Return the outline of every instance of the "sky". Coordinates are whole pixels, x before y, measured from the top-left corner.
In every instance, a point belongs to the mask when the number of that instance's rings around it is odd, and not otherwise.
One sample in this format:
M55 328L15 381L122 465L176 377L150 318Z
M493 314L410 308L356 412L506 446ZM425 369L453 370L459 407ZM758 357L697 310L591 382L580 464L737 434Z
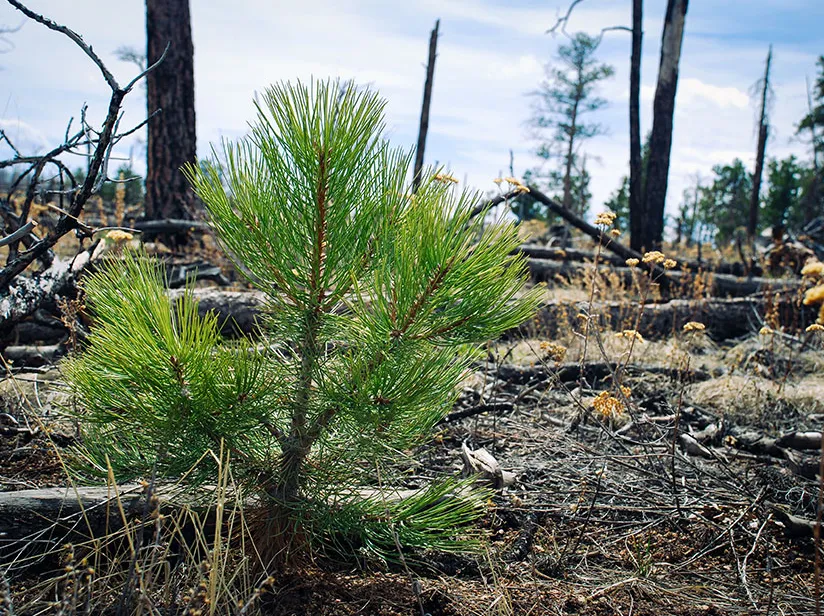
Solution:
M387 100L387 137L396 145L413 147L416 142L430 32L437 18L441 21L425 162L446 165L461 182L484 192L495 189L492 179L508 173L511 149L516 176L542 163L533 153L538 145L527 125L534 93L565 37L545 33L567 9L566 0L370 0L236 1L190 0L195 57L196 112L199 156L206 157L212 143L243 136L254 116L253 97L272 83L283 80L337 77L372 86ZM696 174L708 179L713 165L728 163L739 156L751 170L755 159L757 104L751 89L763 73L768 46L773 44L771 131L767 156L809 158L809 148L794 132L807 107L805 78L815 79L817 58L824 53L824 3L819 0L692 0L688 10L679 79L667 208L675 213L684 189L696 182ZM68 121L87 103L89 120L99 125L104 118L110 93L97 67L66 37L27 20L10 5L0 0L0 26L23 26L0 42L0 125L24 154L42 152L62 142ZM630 34L618 31L606 33L596 57L615 67L615 75L597 89L609 105L589 117L608 130L582 145L591 179L592 215L598 212L628 171L628 109ZM145 49L144 5L140 0L26 0L29 7L75 30L96 50L122 84L130 80L138 69L117 59L115 49L124 45ZM645 1L641 114L642 134L650 131L665 0ZM603 27L631 24L631 0L585 0L574 9L567 31L597 34ZM123 127L138 124L146 115L144 90L137 89L126 100ZM135 160L135 169L143 170L145 154L138 137L122 144L117 155Z

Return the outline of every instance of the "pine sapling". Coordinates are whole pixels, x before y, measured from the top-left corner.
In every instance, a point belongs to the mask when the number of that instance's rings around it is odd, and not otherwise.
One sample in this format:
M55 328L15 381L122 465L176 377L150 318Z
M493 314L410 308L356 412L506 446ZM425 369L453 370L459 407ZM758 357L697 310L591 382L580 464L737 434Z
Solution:
M187 173L204 204L217 237L240 270L266 297L265 343L251 341L228 347L218 339L215 316L198 317L191 292L173 306L144 258L133 256L89 280L86 297L99 322L85 354L71 364L70 374L90 421L85 454L98 465L104 455L133 460L136 473L155 463L162 473L175 474L224 441L236 475L287 523L277 525L278 533L308 535L338 549L357 548L384 555L394 551L397 538L406 547L453 549L467 546L455 541L458 526L482 513L485 495L447 477L400 501L391 496L403 480L403 459L449 411L479 345L530 318L539 303L537 290L525 290L527 271L523 258L511 254L520 241L512 224L483 225L484 217L470 214L480 195L456 189L450 177L428 169L416 194L411 194L412 154L391 147L383 137L385 103L373 92L332 81L274 85L261 97L249 137L225 145L208 166L187 168ZM123 440L111 436L127 431Z

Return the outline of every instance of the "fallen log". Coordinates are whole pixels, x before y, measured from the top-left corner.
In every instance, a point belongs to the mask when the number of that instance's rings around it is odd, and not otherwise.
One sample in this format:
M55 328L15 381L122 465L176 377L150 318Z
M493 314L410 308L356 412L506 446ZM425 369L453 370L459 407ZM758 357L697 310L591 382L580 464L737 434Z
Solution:
M596 252L589 250L584 250L572 248L546 247L536 244L523 244L513 252L523 254L530 258L586 262L593 263L597 255L600 264L622 267L626 266L626 260L619 256L606 251ZM760 266L748 273L743 264L723 262L718 263L689 261L678 260L678 271L684 271L731 275L737 277L743 277L751 274L757 276L763 275L763 270Z
M644 305L640 310L637 330L646 339L656 339L681 334L684 324L693 321L704 323L706 335L717 341L740 337L756 332L761 328L765 302L763 298L752 297L746 298L690 300L672 300L666 303ZM548 338L553 339L572 331L581 331L579 315L590 313L598 316L601 325L616 330L635 329L640 306L621 302L594 302L590 309L588 302L575 302L551 301L542 307L534 318L507 333L508 337ZM811 307L801 307L801 315L793 297L782 297L773 306L780 324L795 327L814 322L817 315Z
M56 296L62 294L73 285L75 278L89 262L90 256L89 251L84 251L71 261L55 259L51 267L41 273L30 277L18 276L11 281L7 290L0 295L0 332L7 332L15 324L33 313L42 305Z
M797 290L802 282L796 279L743 278L722 274L712 274L702 278L702 286L706 287L700 292L716 297L744 297L758 293L781 290ZM531 278L536 282L555 282L560 277L566 281L574 280L593 270L593 265L566 261L557 261L548 259L530 258L528 262ZM603 275L617 276L625 287L631 287L641 270L627 267L598 266L597 271ZM669 272L671 295L679 288L686 295L692 295L695 278L693 274L673 270ZM655 278L656 283L660 280Z
M705 324L707 334L716 341L744 336L760 329L765 305L763 297L726 299L676 300L659 304L643 305L638 331L646 338L654 339L680 333L687 322L696 321ZM216 289L196 289L194 294L199 303L199 313L214 311L222 324L223 334L228 337L253 334L258 331L265 301L264 293L254 291L224 291ZM573 329L579 330L580 318L576 315L586 312L590 305L586 302L568 302L552 300L542 307L533 319L508 332L504 337L554 338ZM594 302L591 313L599 315L601 324L616 330L633 329L640 306L624 302ZM786 296L779 299L774 308L781 324L796 327L814 322L817 315L813 308L803 307L800 316L794 297ZM178 297L183 291L171 291L172 297Z
M529 186L530 195L573 226L591 237L605 248L625 260L630 259L637 259L650 273L659 284L663 294L668 294L670 289L670 280L667 272L659 265L653 262L643 264L643 255L622 244L610 235L602 232L602 230L579 217L559 203L550 198L533 186Z
M262 292L254 291L224 291L216 289L194 289L194 296L198 304L198 311L201 316L213 311L218 317L222 335L231 338L235 338L244 335L254 335L258 332L265 302L265 296ZM174 299L183 296L184 290L172 290L169 295Z

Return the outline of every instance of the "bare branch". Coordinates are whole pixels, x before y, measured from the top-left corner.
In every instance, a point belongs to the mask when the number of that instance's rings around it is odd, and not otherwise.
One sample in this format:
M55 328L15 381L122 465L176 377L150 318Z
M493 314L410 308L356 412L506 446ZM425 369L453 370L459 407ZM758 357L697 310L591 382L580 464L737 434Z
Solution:
M125 92L129 92L133 88L136 83L145 77L151 72L157 68L164 60L170 48L170 43L167 43L166 47L158 60L130 81L124 89Z
M567 32L566 28L573 11L577 5L585 0L573 0L569 6L565 15L559 16L556 22L552 27L545 31L545 34L555 34L559 32L568 37L572 36ZM621 31L632 32L632 28L628 26L609 26L601 29L600 33L594 38L599 45L605 33L611 31Z
M53 30L61 33L65 35L78 45L92 60L98 67L107 83L113 91L120 90L119 86L114 77L90 46L86 44L82 37L71 29L32 11L17 0L8 0L8 2L18 10L31 19L40 23Z
M0 239L0 247L9 245L11 243L19 241L33 230L37 223L33 221L29 221L14 232Z
M569 36L566 31L566 27L573 11L575 7L584 0L573 0L571 4L568 7L566 14L563 16L559 16L555 25L546 30L545 34L554 34L559 31L565 35Z
M143 78L165 58L166 50L157 62L130 81L126 88L121 88L111 73L89 45L84 42L81 36L70 29L32 11L16 0L7 1L31 19L67 36L79 46L100 70L111 90L111 96L105 118L99 132L86 119L87 106L81 109L79 131L70 136L72 121L67 124L65 142L42 156L23 156L4 133L0 131L0 139L9 143L14 153L12 160L0 161L0 169L18 165L29 165L14 181L8 194L13 194L25 179L28 183L25 200L19 216L8 207L8 200L0 203L7 236L0 239L0 245L9 245L9 258L0 272L0 296L10 293L9 284L36 259L50 264L53 258L51 248L65 235L75 229L79 235L90 236L96 231L79 220L84 206L91 195L98 191L107 179L107 170L115 144L142 127L154 114L137 126L124 132L117 131L123 115L121 110L124 98L137 82ZM59 212L60 216L54 228L39 239L32 231L37 223L27 220L29 210L38 192L43 172L49 164L56 166L60 180L60 190L50 194L59 194L62 200L64 196L70 197L66 208L48 205ZM64 154L85 155L88 160L87 175L79 185L64 163L57 158ZM25 315L21 313L8 317L0 312L0 326ZM64 176L70 180L72 187L64 191ZM27 250L18 253L17 246L22 240ZM80 152L78 148L88 148L89 152ZM26 305L33 310L35 301Z

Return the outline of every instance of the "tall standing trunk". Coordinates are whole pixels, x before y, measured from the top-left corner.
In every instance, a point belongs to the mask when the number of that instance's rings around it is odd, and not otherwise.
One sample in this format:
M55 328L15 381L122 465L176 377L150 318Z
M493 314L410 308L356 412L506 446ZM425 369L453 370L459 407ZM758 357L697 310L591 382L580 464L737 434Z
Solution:
M762 85L762 90L756 162L749 208L749 214L747 228L748 241L753 244L757 230L760 199L760 192L767 138L769 129L767 115L767 102L769 87L769 78L772 53L771 45L767 57L765 72Z
M804 200L812 207L803 207L803 219L806 226L817 214L817 208L815 207L818 202L817 195L820 188L821 175L819 173L819 151L817 137L816 124L814 120L814 111L809 81L805 79L806 83L807 99L809 116L811 120L809 128L811 135L811 140L813 151L813 175L808 192Z
M641 251L642 230L645 218L643 208L642 165L642 152L640 124L640 96L642 40L643 36L642 21L643 0L633 0L632 50L631 54L630 77L629 119L630 135L630 182L629 186L630 244L634 250Z
M147 105L149 114L159 111L148 124L148 148L145 205L147 219L192 219L196 213L196 196L180 168L187 163L196 163L196 127L195 120L193 47L189 0L146 0L147 64L152 65L169 45L165 60L147 76ZM185 243L186 235L174 235L167 239L173 244Z
M430 108L436 56L439 25L439 18L435 24L430 36L429 50L426 79L425 83L419 129L414 168L413 183L412 189L415 193L420 185L424 159L425 146L428 130Z
M572 172L575 140L577 129L577 120L578 108L582 94L579 87L576 95L571 114L566 157L565 164L565 172L563 182L563 193L562 204L567 210L571 210L572 204ZM580 82L580 69L579 71L579 84Z
M692 243L695 231L696 222L698 217L698 209L700 200L699 198L701 185L699 177L696 181L696 185L689 226L686 243L689 248ZM700 238L699 240L699 252L700 250Z
M648 250L660 248L663 239L665 208L672 140L673 122L680 59L688 0L668 0L662 39L658 79L653 107L653 126L650 141L650 152L644 191L644 222L641 245Z

